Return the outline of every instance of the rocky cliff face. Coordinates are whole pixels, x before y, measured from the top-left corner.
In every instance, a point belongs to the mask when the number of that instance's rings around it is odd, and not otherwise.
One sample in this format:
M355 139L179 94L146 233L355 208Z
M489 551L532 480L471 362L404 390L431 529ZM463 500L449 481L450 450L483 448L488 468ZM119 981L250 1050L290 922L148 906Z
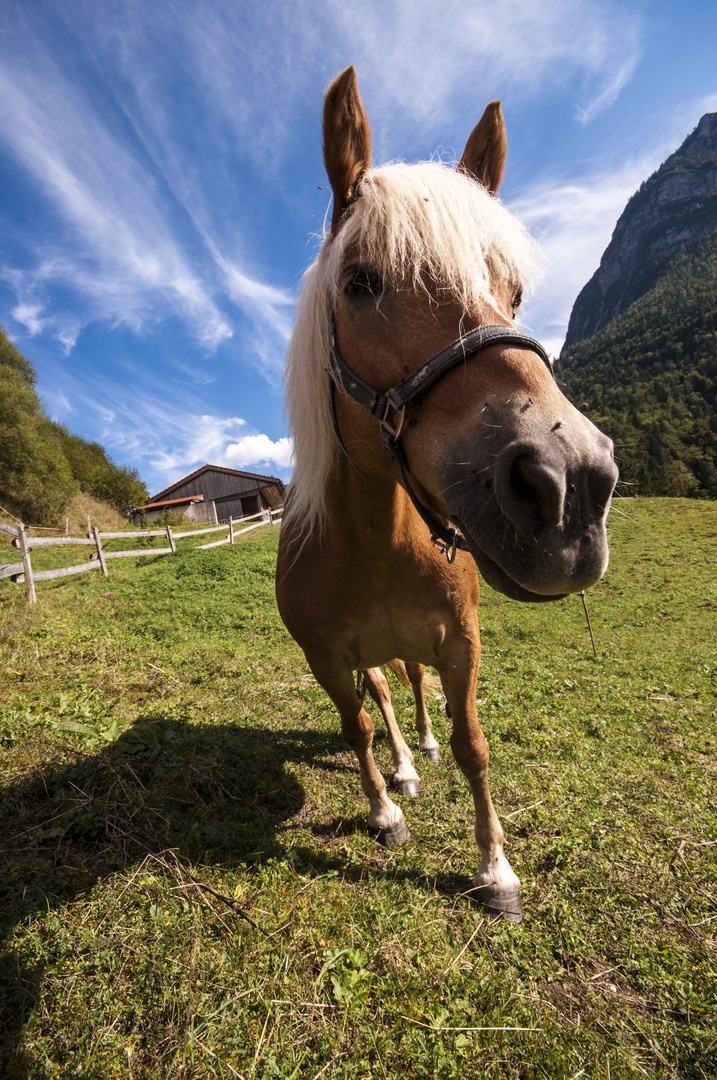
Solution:
M577 298L569 322L565 348L593 335L651 288L683 245L717 229L717 112L702 117L699 124L678 150L647 180L629 201L615 228L611 241L604 253L599 268Z

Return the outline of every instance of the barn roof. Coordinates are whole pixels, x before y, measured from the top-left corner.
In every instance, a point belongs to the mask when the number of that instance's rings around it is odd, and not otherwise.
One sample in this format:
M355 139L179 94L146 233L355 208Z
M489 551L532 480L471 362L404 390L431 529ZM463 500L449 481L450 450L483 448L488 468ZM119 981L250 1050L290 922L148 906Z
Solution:
M283 492L283 488L276 485L269 485L260 489L260 493L265 499L271 509L279 509L283 504L284 497Z
M186 497L159 501L155 500L142 506L133 508L136 511L144 511L173 505L193 503L204 500L203 494L194 496L184 496Z
M212 465L207 463L188 475L176 481L155 496L153 502L158 501L180 486L208 471L220 473L245 479L257 480L257 487L261 487L273 485L280 485L279 490L283 490L283 482L277 477L224 467Z

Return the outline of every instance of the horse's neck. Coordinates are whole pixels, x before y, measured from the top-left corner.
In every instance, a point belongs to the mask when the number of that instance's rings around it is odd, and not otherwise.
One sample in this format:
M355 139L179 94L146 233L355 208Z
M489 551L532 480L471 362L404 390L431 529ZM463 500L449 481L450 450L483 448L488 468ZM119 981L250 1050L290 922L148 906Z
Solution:
M414 530L417 522L422 525L406 492L395 477L381 478L364 473L344 457L327 492L328 517L332 528L355 539L373 545L389 545L404 542L407 533Z

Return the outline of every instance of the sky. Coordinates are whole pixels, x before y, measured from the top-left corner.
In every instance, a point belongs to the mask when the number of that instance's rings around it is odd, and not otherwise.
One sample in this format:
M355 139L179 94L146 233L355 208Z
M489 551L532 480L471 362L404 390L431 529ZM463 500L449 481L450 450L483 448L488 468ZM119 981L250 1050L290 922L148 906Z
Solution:
M574 299L596 269L621 211L639 186L685 139L705 112L717 110L717 4L712 0L441 0L362 0L360 5L328 0L3 0L0 15L0 320L6 333L38 371L37 389L49 415L85 439L100 442L117 464L137 469L152 495L206 462L290 478L291 445L283 415L283 363L300 276L317 254L331 201L321 156L320 121L324 89L336 73L353 63L372 128L374 163L460 157L468 135L490 99L501 98L510 145L501 198L526 223L541 246L546 276L520 318L554 355L560 351Z

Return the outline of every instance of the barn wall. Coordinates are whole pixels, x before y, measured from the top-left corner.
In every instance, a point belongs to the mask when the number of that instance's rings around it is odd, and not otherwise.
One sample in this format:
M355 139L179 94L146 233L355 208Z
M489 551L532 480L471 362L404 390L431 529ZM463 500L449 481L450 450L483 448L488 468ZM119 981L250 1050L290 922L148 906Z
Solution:
M217 524L216 512L214 502L204 502L163 506L141 512L136 511L133 515L133 524L140 527L143 523L152 524L156 523L165 511L175 514L182 514L190 521L202 524Z
M257 513L268 504L259 497L259 489L255 487L241 494L237 493L225 498L216 501L217 514L219 521L228 521L230 517L237 518Z
M199 475L175 486L166 491L166 497L176 498L193 497L203 494L206 501L214 501L233 496L256 492L261 481L258 477L243 477L225 473L208 470Z
M214 502L202 502L192 503L185 512L187 518L192 521L203 523L216 524L217 521Z

